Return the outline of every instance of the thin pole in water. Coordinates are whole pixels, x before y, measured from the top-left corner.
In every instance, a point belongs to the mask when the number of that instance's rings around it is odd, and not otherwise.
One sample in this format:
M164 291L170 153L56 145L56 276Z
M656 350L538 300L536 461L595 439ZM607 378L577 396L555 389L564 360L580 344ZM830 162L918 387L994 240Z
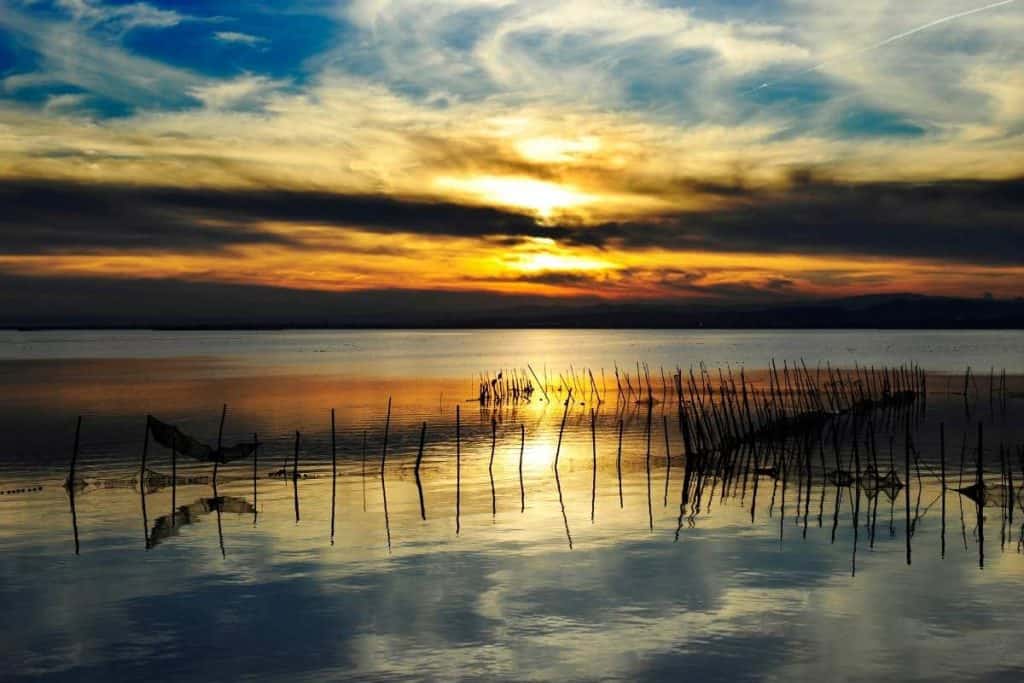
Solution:
M667 506L668 494L671 473L672 463L669 440L667 420L667 415L663 415L663 423L667 464L663 507Z
M646 439L647 443L646 456L646 465L647 495L649 518L649 528L653 533L653 513L651 491L651 450L650 446L652 426L652 410L653 406L652 402L648 402L647 407L647 434Z
M73 536L76 556L80 554L80 545L77 521L77 516L75 500L75 493L73 488L68 490L70 511L72 518L73 532Z
M82 418L78 415L76 426L72 456L69 468L69 473L65 485L68 493L70 510L72 518L73 534L75 550L75 556L79 555L80 551L80 545L77 521L77 515L75 501L75 470L80 440L80 433Z
M148 450L149 432L149 416L147 415L146 425L144 437L144 441L141 458L139 484L141 508L143 520L145 549L150 549L148 523L148 518L146 504L145 479L145 473Z
M217 441L217 451L215 455L212 481L214 489L216 490L216 486L219 467L219 461L222 456L222 441L224 425L226 417L227 405L225 402L222 406L222 412L219 425Z
M556 471L559 463L560 451L564 429L570 404L572 399L572 388L570 388L567 395L557 443L554 464Z
M336 493L337 464L336 455L336 438L335 409L331 408L331 444L332 466L332 486L331 509L330 534L331 545L334 545L335 531Z
M906 553L906 562L908 566L911 565L911 529L910 506L910 487L911 483L910 460L910 429L908 420L905 433L905 531Z
M940 467L941 489L941 552L940 557L944 559L945 555L946 543L945 532L946 534L946 464L945 441L944 423L940 423Z
M171 522L172 528L176 526L176 486L177 482L176 471L176 454L177 456L176 445L177 433L176 431L172 438L171 459L171 468L172 472L171 476L172 482L171 513Z
M979 553L979 568L984 568L984 515L983 510L985 494L983 475L983 424L980 420L978 423L978 449L976 467L976 476L978 495L976 503L978 533Z
M420 474L420 469L424 451L425 439L425 434L427 425L425 421L422 423L418 451L414 470L417 485L422 519L426 521L425 503Z
M593 525L595 520L596 504L597 461L596 436L596 412L591 408L592 455L592 494L591 521Z
M620 506L620 510L624 508L623 488L622 479L622 445L624 422L621 417L619 421L618 437L617 460L617 469Z
M519 478L521 493L521 513L525 512L525 490L523 478L523 462L525 446L525 425L521 423L521 445L519 459Z
M365 513L367 509L366 490L366 463L367 441L367 432L365 429L363 433L361 455L361 476L363 500L363 510Z
M381 468L381 478L384 479L386 457L387 451L389 430L391 410L392 400L389 395L388 402L382 451Z
M558 496L565 529L569 548L571 551L573 548L573 544L563 497L559 474L557 466L554 471Z
M1016 496L1014 485L1012 466L1012 451L1008 447L1007 454L1007 480L1008 500L1007 504L1008 508L1008 522L1012 530L1013 524L1014 507Z
M496 492L493 474L493 467L496 445L496 418L492 417L491 423L492 429L492 439L489 464L488 468L492 495L492 517L496 517Z
M300 432L296 430L295 437L293 464L293 482L294 500L295 520L297 524L300 520L300 516L298 490L298 480L299 476L298 469L297 470L300 444Z
M387 543L389 554L392 549L390 527L390 523L386 489L385 466L387 450L391 410L391 398L389 395L388 402L387 411L382 451L381 468L380 473L381 475L382 499L384 511Z
M978 423L978 444L976 462L976 483L978 487L978 491L979 497L984 495L983 462L983 424L980 420Z
M460 518L461 508L461 455L460 432L460 406L456 405L456 454L457 476L456 505L456 534L459 535L461 528Z
M65 483L65 487L69 489L74 489L76 482L76 466L79 448L82 417L78 415L76 426L72 455L69 466L69 471Z
M149 415L147 415L146 427L144 437L144 442L141 459L140 468L140 476L139 481L140 491L145 491L145 475L148 451L149 431Z
M253 521L253 525L256 526L258 511L257 502L257 478L258 456L259 441L258 440L258 433L253 433L253 443L254 447L253 452L253 506L254 510Z

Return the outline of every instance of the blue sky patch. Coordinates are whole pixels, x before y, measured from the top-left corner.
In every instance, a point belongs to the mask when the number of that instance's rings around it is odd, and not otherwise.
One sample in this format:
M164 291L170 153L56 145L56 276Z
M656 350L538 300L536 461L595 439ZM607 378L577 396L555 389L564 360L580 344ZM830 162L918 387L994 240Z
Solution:
M840 117L837 128L842 135L850 137L917 137L922 136L926 133L926 129L916 124L902 114L868 107L860 107L846 110Z

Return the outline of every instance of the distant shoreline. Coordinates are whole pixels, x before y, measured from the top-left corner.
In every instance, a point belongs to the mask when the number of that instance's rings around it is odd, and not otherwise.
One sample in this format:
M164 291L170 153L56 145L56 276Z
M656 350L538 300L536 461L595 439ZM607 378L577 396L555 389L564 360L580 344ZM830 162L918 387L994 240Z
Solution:
M575 303L563 301L513 306L499 300L443 303L413 295L401 305L390 298L311 302L300 298L280 308L255 305L227 307L221 302L205 300L201 297L177 301L175 308L161 310L142 297L132 306L106 310L37 308L0 315L0 329L27 331L56 330L271 331L291 330L490 329L785 330L813 329L828 330L1024 330L1024 299L962 298L898 294L861 296L842 299L764 304L730 305L690 302Z
M1008 326L865 326L820 326L816 327L790 326L647 326L639 325L627 326L519 325L454 325L436 326L414 325L364 325L342 326L282 325L249 325L133 326L116 325L112 326L0 326L0 331L29 333L48 332L274 332L301 331L439 331L510 330L597 330L620 331L624 330L733 331L737 332L784 331L867 331L874 330L890 332L932 331L936 332L977 331L1024 331L1024 325Z

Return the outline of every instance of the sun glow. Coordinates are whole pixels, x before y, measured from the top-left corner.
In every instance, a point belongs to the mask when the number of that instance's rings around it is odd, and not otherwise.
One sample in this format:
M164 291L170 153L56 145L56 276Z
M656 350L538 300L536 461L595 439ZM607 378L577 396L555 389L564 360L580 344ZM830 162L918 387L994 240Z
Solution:
M526 273L535 273L551 271L566 272L589 272L616 269L616 264L606 260L568 254L561 254L546 252L526 254L519 257L510 264L516 270Z
M473 178L458 178L444 177L437 179L436 183L439 188L444 189L495 205L528 210L534 213L541 219L548 219L561 210L580 208L597 201L597 197L560 184L523 177L482 176Z
M542 163L562 164L574 162L580 158L590 155L598 151L601 145L599 139L593 136L589 136L573 140L557 138L532 138L516 143L516 150L527 160Z

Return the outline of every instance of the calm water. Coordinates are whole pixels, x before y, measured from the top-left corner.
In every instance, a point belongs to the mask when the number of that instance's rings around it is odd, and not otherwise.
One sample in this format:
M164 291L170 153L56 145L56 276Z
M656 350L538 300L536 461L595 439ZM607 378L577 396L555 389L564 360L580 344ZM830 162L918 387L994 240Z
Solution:
M981 507L952 489L974 482L979 421L983 426L985 479L1000 482L1002 444L1017 489L1023 481L1024 334L1013 332L850 332L488 331L220 333L90 332L0 333L0 636L3 679L335 680L340 678L641 679L988 679L1020 680L1024 667L1021 649L1024 511L1019 504ZM730 468L704 473L699 500L681 498L687 463L672 399L652 407L616 400L613 371L648 362L659 388L661 366L764 369L772 358L847 367L917 362L929 372L927 401L912 412L912 468L904 468L906 421L896 414L872 419L877 460L897 470L909 487L889 492L834 485L826 475L837 460L831 435L777 447L784 455L806 447L811 456L771 473L754 473L753 457L766 467L770 452L747 453ZM191 482L140 491L137 482L147 412L213 443L225 402L225 443L260 437L255 483L252 459L221 467L215 494L208 466L177 460L178 476ZM529 364L555 386L557 374L590 367L605 403L574 404L567 415L557 475L553 465L564 410L559 395L493 411L474 402L479 374ZM88 485L72 497L63 488L78 415L83 417L77 476ZM1009 372L1006 399L989 401L989 367ZM171 454L150 441L148 468L169 475ZM268 477L293 460L299 430L299 482ZM839 430L838 462L853 463L852 430ZM423 422L427 423L420 489L413 470ZM331 408L335 409L338 479L331 479ZM940 424L944 428L948 490L941 487ZM383 479L381 469L388 396L393 400ZM970 364L977 376L963 398L963 370ZM870 452L861 423L858 458Z

